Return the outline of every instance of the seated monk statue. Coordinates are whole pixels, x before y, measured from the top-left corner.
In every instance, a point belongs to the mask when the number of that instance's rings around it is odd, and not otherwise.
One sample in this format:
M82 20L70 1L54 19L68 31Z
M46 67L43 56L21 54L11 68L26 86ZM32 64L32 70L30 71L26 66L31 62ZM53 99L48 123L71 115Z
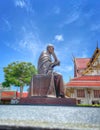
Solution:
M44 74L51 75L51 77L53 73L54 80L54 84L56 93L56 97L59 97L63 98L65 97L64 92L64 88L62 75L58 73L53 71L54 67L58 65L60 65L60 61L58 60L54 51L54 46L51 44L50 43L47 47L47 50L42 52L39 58L38 63L38 73L40 74Z

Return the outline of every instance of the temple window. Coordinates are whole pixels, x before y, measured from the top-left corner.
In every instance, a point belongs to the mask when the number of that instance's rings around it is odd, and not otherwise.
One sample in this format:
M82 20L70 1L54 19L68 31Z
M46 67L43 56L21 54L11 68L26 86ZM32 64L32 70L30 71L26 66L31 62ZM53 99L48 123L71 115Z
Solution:
M78 89L77 92L77 97L85 97L85 91L82 89Z
M94 90L94 98L100 98L100 90Z

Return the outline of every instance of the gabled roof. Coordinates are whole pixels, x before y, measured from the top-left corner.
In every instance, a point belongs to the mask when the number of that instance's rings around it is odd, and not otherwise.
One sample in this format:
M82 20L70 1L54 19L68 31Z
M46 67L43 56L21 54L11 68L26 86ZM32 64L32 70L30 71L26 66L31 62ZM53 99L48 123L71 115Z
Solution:
M99 61L98 58L100 56L100 49L98 47L95 50L92 57L91 58L90 61L88 62L87 67L82 73L83 75L86 75L86 74L93 74L91 72L93 72L94 70L97 70L100 69L100 66L99 65L100 65L100 63L98 62ZM95 64L95 65L94 64ZM99 68L98 68L99 67Z
M97 47L94 52L92 57L88 64L89 65L98 57L98 53L100 56L100 49Z
M67 87L97 87L95 86L100 87L100 76L94 75L96 76L83 76L71 79L72 80L65 85Z
M75 62L77 69L83 69L87 67L87 64L90 60L90 58L75 58Z
M95 69L92 67L95 67L97 69L98 69L96 65L94 66L94 62L95 63L97 64L98 63L100 64L99 62L97 62L97 60L100 55L100 50L97 45L97 49L96 47L95 51L92 57L93 58L74 58L74 76L76 76L76 77L70 80L65 86L68 87L84 87L82 86L87 87L100 87L100 75L97 74L97 76L96 73L93 73L94 72L93 69ZM99 69L100 71L100 66ZM92 74L96 74L94 75Z

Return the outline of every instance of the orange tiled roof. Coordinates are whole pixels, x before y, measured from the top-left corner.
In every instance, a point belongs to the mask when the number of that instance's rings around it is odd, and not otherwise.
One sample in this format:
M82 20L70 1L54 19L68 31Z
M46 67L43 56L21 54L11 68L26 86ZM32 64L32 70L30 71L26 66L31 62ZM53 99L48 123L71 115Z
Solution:
M22 97L27 97L28 96L28 92L23 92L22 95ZM20 92L17 92L17 97L20 97Z
M93 82L70 82L65 85L68 87L84 87L82 86L87 87L93 87L97 86L100 87L100 82L95 82L97 81Z
M87 87L96 87L94 86L100 87L100 76L94 75L96 76L83 76L75 78L74 78L64 86L71 87L84 87L82 86Z
M77 69L82 69L86 68L87 64L90 60L90 58L75 58L75 62L77 67Z
M16 96L16 92L14 91L4 91L1 93L1 97L4 98L11 98L15 96Z
M1 98L4 99L12 99L14 97L18 97L16 98L20 97L20 92L12 91L3 91L1 94ZM22 97L27 97L28 95L28 93L27 92L23 92Z

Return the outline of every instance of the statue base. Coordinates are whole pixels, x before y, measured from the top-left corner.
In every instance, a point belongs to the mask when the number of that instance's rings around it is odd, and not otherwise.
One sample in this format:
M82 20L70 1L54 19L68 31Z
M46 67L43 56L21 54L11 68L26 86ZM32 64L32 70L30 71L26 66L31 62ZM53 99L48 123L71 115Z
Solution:
M56 95L55 90L55 88L52 84L50 87L51 80L51 76L46 74L36 74L38 75L34 75L32 78L29 90L29 94L28 95L29 97L34 96L47 96L48 94L51 95Z
M52 97L48 97L42 96L44 97L35 96L31 96L33 97L22 98L20 99L19 104L24 105L52 105L67 106L75 106L76 104L76 99L74 98L60 98Z

